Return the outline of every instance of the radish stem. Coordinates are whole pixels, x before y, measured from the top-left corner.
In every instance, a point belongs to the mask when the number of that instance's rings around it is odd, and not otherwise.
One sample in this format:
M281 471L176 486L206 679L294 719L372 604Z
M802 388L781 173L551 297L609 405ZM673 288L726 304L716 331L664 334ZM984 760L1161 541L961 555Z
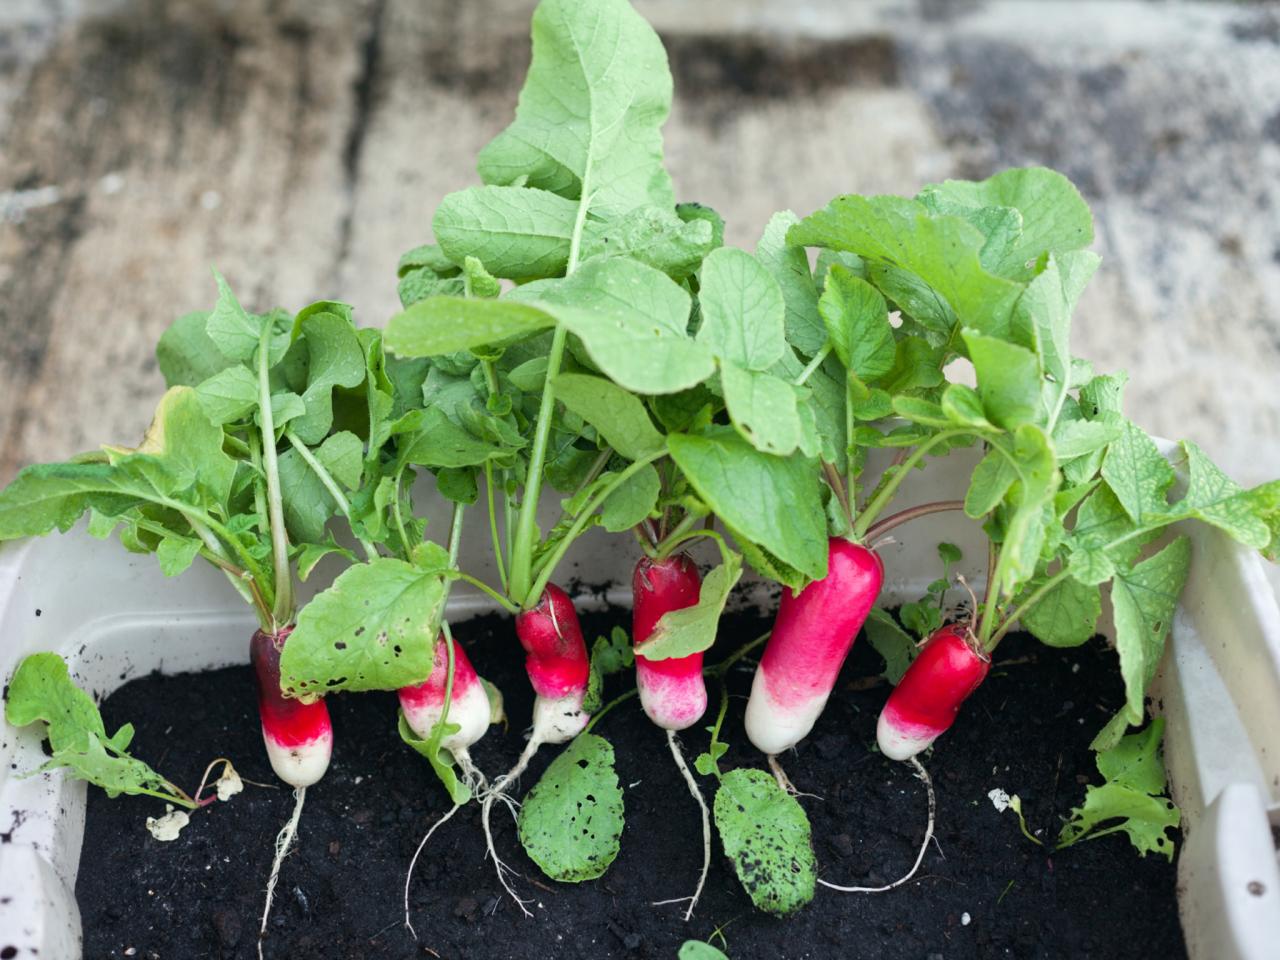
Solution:
M924 504L905 509L873 524L867 529L865 537L867 541L874 542L881 536L900 525L922 517L937 513L944 512L962 510L964 506L963 500L951 500Z
M283 513L283 503L280 483L269 379L269 345L273 330L271 322L264 322L258 348L258 379L259 395L258 402L263 448L263 462L267 485L268 524L272 543L272 553L275 581L275 592L272 613L277 630L291 621L293 613L293 592L288 553L288 538Z
M946 430L938 433L920 445L895 468L894 474L879 485L868 504L864 507L853 526L853 537L859 541L865 537L867 530L890 501L905 478L910 475L915 466L932 448L945 441L968 433L963 430Z
M294 843L306 795L306 787L299 787L294 789L295 806L291 817L276 837L275 854L267 887L265 904L261 922L258 940L258 952L259 960L263 958L263 941L266 935L267 924L282 863Z
M832 890L849 893L879 893L889 891L909 881L919 869L933 834L936 810L936 799L931 779L922 764L916 758L912 757L907 761L915 767L917 777L923 781L926 787L928 802L928 819L925 834L916 859L909 872L891 883L877 887L840 886L819 878L818 883Z
M711 854L710 814L704 798L698 785L687 765L674 730L667 730L668 741L673 758L700 810L703 834L703 865L697 886L692 897L654 902L654 906L690 901L684 917L685 922L689 921L704 888L709 869Z
M484 467L487 507L491 540L499 578L503 591L508 591L508 582L497 521L493 484L493 472L491 463L486 461Z

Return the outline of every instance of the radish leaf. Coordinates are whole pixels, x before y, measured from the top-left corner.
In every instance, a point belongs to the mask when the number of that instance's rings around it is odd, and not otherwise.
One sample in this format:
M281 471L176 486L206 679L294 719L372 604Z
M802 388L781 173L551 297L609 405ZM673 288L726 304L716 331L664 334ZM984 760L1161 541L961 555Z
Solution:
M818 306L834 351L841 364L865 382L873 381L889 373L895 367L896 345L884 298L874 287L837 263L829 272Z
M1180 826L1180 811L1164 794L1166 787L1166 771L1159 751L1165 722L1157 716L1145 729L1123 737L1113 746L1098 753L1096 763L1106 782L1101 786L1087 786L1083 806L1073 809L1071 819L1064 824L1059 836L1058 850L1082 840L1120 831L1126 833L1134 847L1144 856L1148 852L1162 853L1172 861L1175 845L1165 831Z
M701 941L685 941L681 946L678 953L677 960L729 960L726 954L708 943Z
M553 276L562 272L567 263L578 203L545 190L511 186L483 186L450 193L441 202L433 218L433 230L445 255L452 261L463 263L467 257L476 257L492 275L521 281Z
M423 357L438 356L511 338L522 337L554 324L554 319L536 306L505 299L497 300L469 299L453 296L437 296L413 304L389 321L383 338L387 349L402 357Z
M715 820L726 854L733 863L737 876L757 908L776 916L787 916L797 911L814 897L817 872L809 821L798 801L783 791L772 776L760 770L740 768L723 775L714 803Z
M623 215L641 206L674 207L672 183L662 164L661 126L670 110L672 83L664 48L653 28L624 0L599 0L588 5L571 0L542 0L532 19L533 54L513 123L479 152L478 170L488 184L510 184L521 178L531 186L548 190L575 201L587 193L594 211L609 218Z
M584 261L594 258L627 257L659 270L676 280L683 280L696 270L706 255L716 246L713 226L709 221L701 219L685 221L669 210L653 207L641 207L618 219L602 224L597 221L588 221L584 231L581 256Z
M553 880L574 883L597 878L605 872L617 856L624 822L623 794L614 766L614 753L610 743L596 735L583 732L549 766L538 783L527 795L520 810L518 825L521 842L531 859Z
M780 456L790 455L802 441L802 425L795 388L789 383L769 373L745 369L730 361L721 361L721 381L725 402L731 421L741 435L758 450Z
M1031 610L1021 618L1022 626L1040 641L1051 647L1074 647L1083 644L1095 635L1097 622L1101 612L1101 600L1098 587L1081 582L1073 577L1067 577L1049 590ZM1040 586L1040 581L1032 580L1025 589L1028 593Z
M398 713L398 732L403 741L427 760L445 788L450 797L451 802L460 805L467 803L472 797L470 788L458 780L451 758L440 744L444 738L460 731L461 726L451 723L436 723L432 730L432 737L428 740L421 740L408 724L402 709Z
M765 371L781 358L786 348L784 325L785 307L781 288L765 267L749 253L735 248L721 247L707 256L702 266L699 297L703 320L696 336L716 357L752 371Z
M817 579L826 574L827 545L826 524L818 477L811 463L799 457L782 458L759 452L734 432L718 427L702 435L671 435L668 440L672 457L699 495L740 539L749 540L808 578Z
M785 300L785 330L787 342L807 357L815 355L827 341L827 333L818 309L818 292L804 247L788 245L787 231L799 221L792 211L783 211L774 214L768 223L756 247L755 255L777 281Z
M596 428L607 444L623 457L630 460L642 459L662 450L665 440L653 424L641 400L605 378L574 374L561 374L554 382L555 396L571 410Z
M392 690L424 680L432 670L434 646L443 609L444 581L437 573L429 572L398 559L380 558L348 568L329 588L316 596L303 610L281 656L281 689L293 696L314 696L342 690Z
M715 641L720 618L732 589L741 577L742 560L737 554L728 551L724 563L713 568L702 581L698 602L692 606L664 612L650 635L636 651L650 661L684 657L710 649Z

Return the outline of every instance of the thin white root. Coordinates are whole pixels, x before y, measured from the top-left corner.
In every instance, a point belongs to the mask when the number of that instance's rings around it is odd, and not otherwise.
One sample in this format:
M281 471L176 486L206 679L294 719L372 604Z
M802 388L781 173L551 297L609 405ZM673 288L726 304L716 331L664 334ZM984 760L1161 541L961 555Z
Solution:
M453 817L460 808L461 804L454 804L426 833L415 851L407 871L404 889L404 924L414 938L418 939L410 918L410 886L413 873L420 855L433 834L441 826Z
M775 755L768 755L767 759L769 767L781 789L793 797L805 797L820 800L824 799L816 794L803 793L796 788L787 775Z
M275 854L269 878L257 945L259 960L264 960L263 942L266 935L267 925L277 883L283 860L293 846L305 800L306 787L299 787L294 790L295 805L291 817L278 834L275 843Z
M668 740L672 755L689 788L691 794L699 806L702 824L704 861L695 893L690 897L655 902L651 905L657 906L688 901L689 905L684 917L685 922L689 921L705 886L711 860L711 837L710 814L702 793L686 762L674 730L668 730Z
M508 785L517 780L527 767L530 760L540 745L540 741L531 738L516 764L511 771L495 780L485 793L482 805L482 826L486 841L487 856L493 859L498 879L504 889L518 905L523 914L527 917L534 916L525 906L531 900L524 900L518 896L507 879L507 873L517 873L500 859L497 854L491 827L491 812L495 800L502 800L515 818L517 803L506 792Z
M816 882L830 889L848 893L879 893L889 891L909 881L919 869L933 835L936 810L936 799L931 779L922 764L913 756L906 761L914 766L917 776L925 783L928 800L928 819L925 834L915 862L909 872L897 880L884 886L874 887L839 886L820 879Z

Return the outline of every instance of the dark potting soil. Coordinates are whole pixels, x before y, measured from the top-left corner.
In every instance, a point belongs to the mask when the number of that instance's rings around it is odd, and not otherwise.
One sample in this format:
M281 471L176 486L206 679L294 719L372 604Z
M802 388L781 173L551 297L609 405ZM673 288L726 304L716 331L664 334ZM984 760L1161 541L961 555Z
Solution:
M707 888L691 923L682 922L683 905L652 907L650 902L691 894L701 862L700 819L660 732L632 700L618 707L595 729L614 744L628 817L620 855L603 879L574 886L548 882L524 855L508 815L495 816L500 854L523 876L515 881L536 916L527 920L501 891L485 855L477 808L468 805L434 836L414 876L411 897L417 944L401 923L405 868L424 831L448 808L429 766L398 740L393 694L331 697L336 746L328 775L308 792L296 851L285 860L265 947L267 958L512 958L674 958L681 942L722 932L733 960L752 958L1175 958L1185 956L1175 905L1175 869L1163 858L1137 856L1120 833L1053 854L1021 837L1013 813L998 814L987 794L996 787L1021 795L1031 829L1049 838L1097 775L1087 743L1122 700L1114 656L1099 639L1075 650L1050 650L1025 637L1010 637L1002 646L990 675L927 761L938 791L937 839L913 882L883 895L848 895L819 888L814 901L791 919L779 920L754 910L717 843ZM242 795L198 814L176 842L158 843L142 827L160 804L148 798L111 799L92 788L78 885L87 958L253 958L274 837L292 809L289 790L248 786ZM801 800L811 820L821 877L839 884L879 885L902 875L914 860L927 813L923 788L906 767L874 752L876 718L887 694L877 654L860 640L814 733L783 761L797 788L822 798ZM249 669L240 667L200 674L144 677L125 686L102 705L109 729L128 720L138 728L133 751L176 782L193 787L210 759L228 755L246 779L276 784L261 743ZM509 620L492 616L460 625L457 631L478 671L501 686L512 727L492 727L472 755L491 777L508 769L521 750L532 699ZM746 666L732 675L726 767L763 764L740 728L751 672ZM727 617L712 661L765 629L753 615ZM588 638L604 632L625 612L585 616ZM543 747L522 784L531 787L557 750ZM706 748L701 726L683 737L690 757ZM709 801L715 781L701 779Z

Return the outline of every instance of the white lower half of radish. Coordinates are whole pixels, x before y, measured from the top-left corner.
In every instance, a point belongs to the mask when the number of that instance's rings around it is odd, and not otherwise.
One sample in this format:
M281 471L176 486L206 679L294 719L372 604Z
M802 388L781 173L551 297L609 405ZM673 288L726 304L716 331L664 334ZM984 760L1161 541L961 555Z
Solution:
M263 739L273 771L283 781L294 787L308 787L319 781L324 775L330 763L333 744L333 735L330 728L312 740L300 743L286 744L279 741L263 727Z
M646 666L643 658L637 657L637 685L641 704L647 716L658 726L668 730L677 731L684 730L696 723L705 713L707 705L707 694L704 680L699 670L682 676L663 673Z
M908 721L889 705L880 714L877 726L877 743L882 754L896 761L904 761L912 758L930 746L944 730Z
M824 709L829 697L829 691L806 698L797 697L790 703L780 703L770 691L766 670L761 666L756 671L745 717L745 728L750 741L766 755L776 755L794 746L808 734Z
M535 699L531 741L549 744L564 743L576 737L590 720L590 715L582 710L585 690L555 698L539 696Z
M460 726L461 730L442 739L442 746L452 753L469 748L486 733L490 719L490 706L483 685L477 681L473 681L459 694L455 694L448 716L448 723ZM423 740L429 739L432 730L441 717L443 704L429 704L422 698L410 697L401 690L400 701L406 719L414 733Z

